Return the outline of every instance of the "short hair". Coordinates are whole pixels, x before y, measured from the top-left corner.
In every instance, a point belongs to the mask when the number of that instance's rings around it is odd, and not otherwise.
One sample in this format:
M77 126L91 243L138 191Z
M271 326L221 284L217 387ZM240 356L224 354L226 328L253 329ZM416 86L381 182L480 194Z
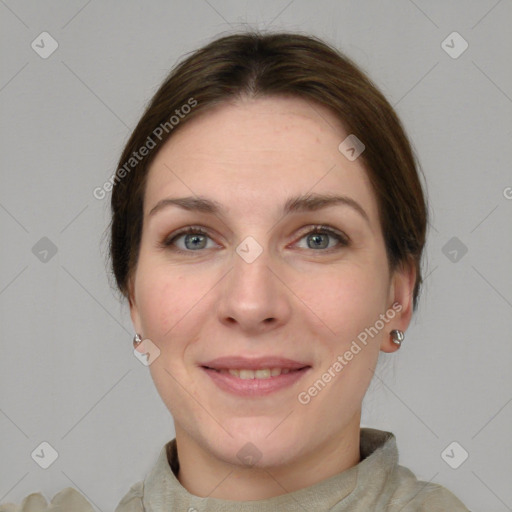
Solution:
M389 266L392 271L401 265L413 265L417 271L413 294L413 305L415 310L422 280L421 257L425 242L427 219L427 205L419 177L419 165L400 121L392 106L361 69L350 59L335 48L316 37L292 33L263 33L253 30L220 37L192 53L173 69L153 96L124 148L118 164L111 196L110 259L117 286L126 299L130 296L129 284L137 265L143 225L143 201L149 166L164 143L185 124L220 104L244 98L279 97L296 97L326 107L338 118L349 133L354 135L366 146L361 156L377 200L380 223L385 243ZM132 155L148 144L152 142L151 149L135 159Z

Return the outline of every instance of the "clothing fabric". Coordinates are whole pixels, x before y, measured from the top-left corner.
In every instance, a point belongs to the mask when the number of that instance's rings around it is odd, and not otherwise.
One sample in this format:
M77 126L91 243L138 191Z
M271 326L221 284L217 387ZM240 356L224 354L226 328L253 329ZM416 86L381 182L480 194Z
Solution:
M449 491L440 485L417 480L412 472L398 463L398 453L395 436L391 433L374 429L361 428L360 449L361 460L356 466L306 488L287 494L263 500L242 502L198 497L189 493L178 481L179 462L175 438L164 445L155 464L144 480L134 484L116 507L115 512L236 512L285 512L308 511L328 512L469 512L462 502ZM55 512L60 511L93 512L93 508L79 492L71 488L67 488L56 495L48 506L41 494L31 494L17 507L12 504L0 505L0 512Z

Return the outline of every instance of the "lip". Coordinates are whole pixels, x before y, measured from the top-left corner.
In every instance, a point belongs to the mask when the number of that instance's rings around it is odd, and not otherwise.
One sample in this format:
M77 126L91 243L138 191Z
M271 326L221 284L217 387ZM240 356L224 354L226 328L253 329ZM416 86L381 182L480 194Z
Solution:
M247 369L256 370L268 368L279 368L293 370L298 370L305 367L310 366L308 363L275 356L271 356L255 358L249 358L238 356L231 356L229 357L220 357L210 361L199 364L201 366L218 370L223 369Z
M200 365L201 370L205 372L220 389L224 391L238 396L247 397L260 397L269 395L292 386L306 374L310 372L311 366L306 363L301 362L279 357L266 357L249 359L242 357L221 357ZM228 373L221 373L217 370L224 369L247 369L256 370L268 368L275 368L288 369L289 373L272 376L267 379L242 379Z

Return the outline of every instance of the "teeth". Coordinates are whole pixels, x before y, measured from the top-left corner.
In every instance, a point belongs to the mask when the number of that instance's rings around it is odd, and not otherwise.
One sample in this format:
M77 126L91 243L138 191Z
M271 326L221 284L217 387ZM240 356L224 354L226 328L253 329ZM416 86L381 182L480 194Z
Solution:
M272 377L278 376L282 374L286 374L290 372L290 369L272 368L273 369L268 368L266 369L260 369L255 371L250 369L222 369L218 371L223 374L230 374L234 376L244 380L253 379L268 379Z

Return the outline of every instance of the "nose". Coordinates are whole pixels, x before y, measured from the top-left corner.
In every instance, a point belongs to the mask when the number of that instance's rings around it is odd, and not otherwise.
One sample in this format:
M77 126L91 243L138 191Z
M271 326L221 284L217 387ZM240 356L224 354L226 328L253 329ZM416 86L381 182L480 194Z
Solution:
M217 303L217 314L220 322L231 328L236 328L248 335L255 335L273 330L287 323L290 318L292 309L291 298L292 293L285 285L281 277L265 251L256 260L249 263L235 253L233 260L233 267L222 282Z

